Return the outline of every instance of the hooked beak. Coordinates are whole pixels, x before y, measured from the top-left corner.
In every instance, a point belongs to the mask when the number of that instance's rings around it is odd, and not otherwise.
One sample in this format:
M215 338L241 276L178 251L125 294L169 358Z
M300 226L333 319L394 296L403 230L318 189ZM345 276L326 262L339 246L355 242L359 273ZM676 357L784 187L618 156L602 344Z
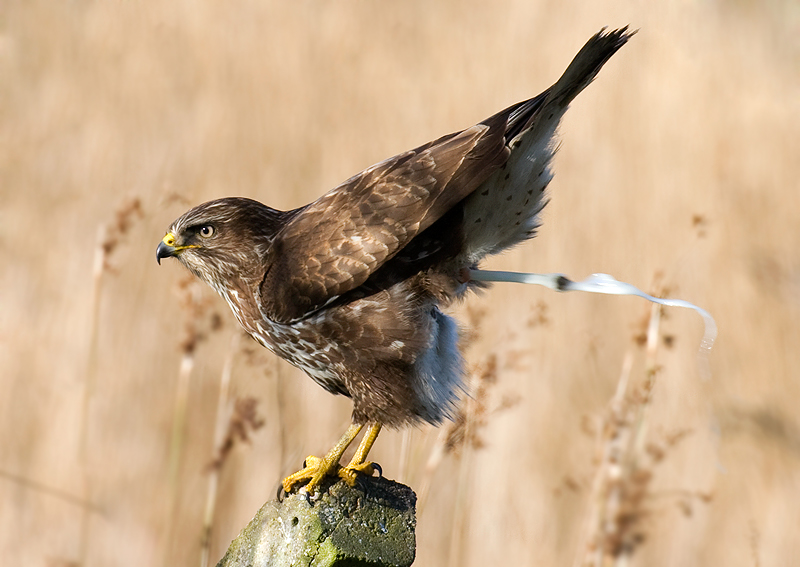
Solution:
M177 256L178 250L175 246L176 239L172 233L167 233L167 234L157 247L156 256L158 264L160 265L161 259L164 258Z

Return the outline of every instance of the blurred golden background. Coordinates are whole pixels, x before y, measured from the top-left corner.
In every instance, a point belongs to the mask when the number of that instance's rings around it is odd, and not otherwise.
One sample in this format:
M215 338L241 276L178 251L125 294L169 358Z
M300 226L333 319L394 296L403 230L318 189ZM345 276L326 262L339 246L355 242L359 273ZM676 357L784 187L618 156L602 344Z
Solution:
M417 565L579 565L588 558L599 488L614 488L624 504L610 517L622 531L634 565L782 566L800 562L800 94L800 5L792 0L698 2L420 1L402 2L55 2L10 0L0 7L0 425L0 558L7 565L198 565L204 548L212 563L305 455L327 451L348 423L350 405L243 337L223 301L193 283L175 261L156 266L154 249L171 221L193 204L225 195L249 196L284 210L305 204L372 163L478 121L551 85L588 38L604 25L641 28L568 111L539 238L490 263L489 268L564 273L578 279L596 271L702 305L715 316L721 333L710 357L711 379L701 377L697 355L703 322L689 310L665 309L657 349L647 352L641 343L651 306L640 299L552 292L528 286L498 285L457 310L470 330L467 353L477 394L468 404L467 444L451 446L434 428L384 432L371 455L389 477L409 484L419 492ZM635 393L622 404L639 412L637 470L622 483L597 475L610 446L608 409L622 375ZM203 545L204 516L213 478L219 481L210 539ZM225 432L245 431L250 440L219 453ZM227 361L230 389L219 414L220 381ZM655 387L643 401L641 387L655 367Z

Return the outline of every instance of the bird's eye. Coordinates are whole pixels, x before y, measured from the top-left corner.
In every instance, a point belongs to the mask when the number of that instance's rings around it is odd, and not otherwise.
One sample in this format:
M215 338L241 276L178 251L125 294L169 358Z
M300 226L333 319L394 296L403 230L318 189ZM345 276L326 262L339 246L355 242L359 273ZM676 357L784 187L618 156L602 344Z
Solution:
M204 238L208 238L212 237L215 233L215 230L213 226L209 225L204 225L198 231L200 235Z

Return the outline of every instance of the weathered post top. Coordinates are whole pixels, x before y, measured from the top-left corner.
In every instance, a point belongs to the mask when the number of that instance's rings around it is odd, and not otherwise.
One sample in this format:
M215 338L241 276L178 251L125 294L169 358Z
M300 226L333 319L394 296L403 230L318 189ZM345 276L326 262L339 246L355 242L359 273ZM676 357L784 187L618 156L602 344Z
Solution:
M415 556L415 515L416 495L409 487L386 479L360 477L354 488L341 481L328 487L318 501L310 502L304 495L294 494L281 501L269 501L261 508L250 523L231 544L217 567L353 567L357 566L386 567L407 567L413 563Z

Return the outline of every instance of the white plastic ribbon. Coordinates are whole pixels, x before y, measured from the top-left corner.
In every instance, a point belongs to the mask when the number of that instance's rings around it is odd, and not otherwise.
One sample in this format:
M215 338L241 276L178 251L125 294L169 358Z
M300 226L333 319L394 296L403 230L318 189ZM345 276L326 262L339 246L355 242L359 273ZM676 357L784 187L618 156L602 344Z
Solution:
M580 282L573 281L561 274L550 274L524 273L501 271L478 270L470 269L469 276L472 280L487 282L507 282L540 285L556 291L580 291L603 294L638 296L655 303L667 306L693 309L702 316L705 326L705 332L700 346L701 358L706 358L712 347L717 335L717 326L712 316L705 310L687 301L676 299L667 299L654 297L625 282L620 282L610 275L606 274L593 274Z

